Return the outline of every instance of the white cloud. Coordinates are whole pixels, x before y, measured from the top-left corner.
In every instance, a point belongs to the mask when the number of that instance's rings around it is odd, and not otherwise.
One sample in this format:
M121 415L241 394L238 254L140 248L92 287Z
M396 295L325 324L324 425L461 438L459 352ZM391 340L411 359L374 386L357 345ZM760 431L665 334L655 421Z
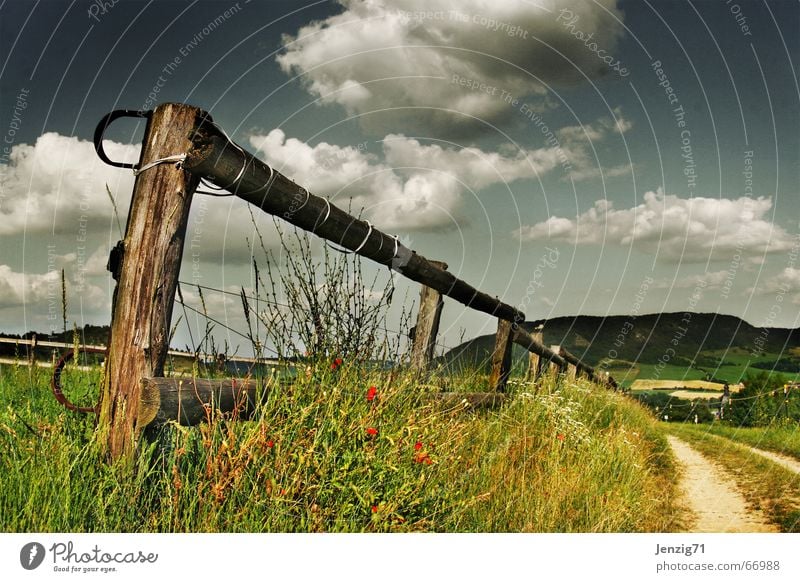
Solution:
M790 297L793 304L800 305L800 269L792 267L786 267L779 273L766 281L763 285L756 289L752 288L748 291L761 295L773 296L777 301L782 301L784 296ZM781 297L780 300L776 298Z
M567 174L563 177L576 181L581 181L599 178L606 179L630 174L632 170L631 164L612 165L604 167L602 160L598 159L597 149L598 145L610 136L620 135L625 133L633 127L633 122L624 117L621 108L617 107L612 112L612 116L602 117L591 123L563 127L556 132L558 142L567 160Z
M80 271L87 276L106 275L105 267L109 250L106 244L96 247L101 234L115 238L119 235L111 201L106 190L106 184L114 196L121 224L124 228L134 182L133 172L112 167L100 161L91 142L54 133L44 133L33 145L19 144L12 148L9 164L0 166L0 236L31 236L46 233L79 237L86 252ZM202 261L219 261L223 259L235 263L249 262L250 252L246 243L247 236L254 240L255 234L246 202L232 197L210 199L197 194L192 205L187 233L187 248L191 243L192 236L197 236L197 244L202 244ZM104 141L104 148L112 160L138 161L139 146ZM267 246L276 246L277 240L270 218L255 212L256 218L263 229ZM78 257L73 253L58 258L58 266L75 262Z
M55 270L42 274L26 274L15 272L7 265L0 265L0 308L18 307L28 303L47 301L49 296L58 301L58 313L60 313L61 289L60 271Z
M499 96L502 89L519 98L533 95L544 102L547 84L567 84L608 74L607 65L575 35L575 30L591 36L597 47L612 55L622 32L622 14L614 0L581 1L577 0L505 0L499 3L482 0L340 0L344 12L302 27L295 37L284 37L285 52L276 59L286 74L300 75L309 92L325 103L337 103L354 115L382 110L380 118L370 114L362 120L369 126L388 127L397 122L452 131L469 119L438 109L445 107L494 123L510 115L512 110ZM459 85L458 79L469 79L497 88L496 94ZM558 20L562 7L578 17L571 29Z
M67 296L68 318L71 320L78 316L77 307L81 300L86 310L85 314L97 314L110 309L110 302L106 292L98 286L84 280L80 281L74 276L74 269L70 268L74 261L74 257L68 257L65 263L62 257L55 261L53 268L44 273L25 273L17 272L7 265L0 265L0 309L12 308L17 309L24 306L33 313L49 313L60 322L62 317L62 299L61 270L54 265L62 263L67 279Z
M9 164L0 166L0 193L0 236L49 232L76 234L83 228L96 232L109 229L111 224L112 206L106 190L107 184L115 197L118 209L123 215L127 213L133 184L133 177L130 171L122 171L104 164L98 157L91 142L54 133L45 133L32 145L22 143L12 147ZM139 147L106 141L104 147L112 159L137 161Z
M481 189L495 184L540 177L559 166L558 148L543 148L518 152L510 156L471 147L457 149L433 143L425 145L418 140L397 134L388 134L382 142L383 160L363 147L337 146L322 142L313 147L295 138L287 138L282 130L275 129L265 136L255 135L250 138L250 144L263 154L267 161L288 176L302 176L303 184L312 192L332 199L351 198L354 213L364 208L365 216L382 228L406 230L426 230L453 225L458 214L463 192L468 189Z
M763 254L785 251L792 247L792 238L786 230L770 221L772 201L767 197L734 199L694 197L686 200L660 191L645 193L643 203L631 208L617 210L609 200L598 200L592 208L573 219L554 216L537 224L524 226L515 233L523 241L544 240L557 240L583 245L600 245L605 244L625 246L634 245L637 250L650 254L657 254L660 260L668 262L696 262L708 260L730 260L738 254L743 259L758 261Z

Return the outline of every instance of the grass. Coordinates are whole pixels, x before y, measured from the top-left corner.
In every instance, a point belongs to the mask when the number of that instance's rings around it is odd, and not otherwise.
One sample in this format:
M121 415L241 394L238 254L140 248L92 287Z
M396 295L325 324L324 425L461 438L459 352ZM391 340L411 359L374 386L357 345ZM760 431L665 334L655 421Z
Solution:
M735 440L757 448L764 449L791 456L800 459L800 428L796 424L746 428L714 423L703 428L713 434Z
M648 412L629 399L582 382L557 384L552 378L536 386L520 383L511 386L511 402L488 413L445 409L433 402L411 374L368 369L348 361L336 371L320 361L310 377L301 376L291 388L269 387L269 397L251 422L217 420L194 428L170 426L140 451L135 463L106 464L97 441L93 419L63 411L49 393L47 371L13 366L0 367L0 469L4 474L0 497L0 530L7 532L45 531L204 532L273 532L278 531L395 532L412 531L617 532L674 531L681 526L681 514L674 506L674 464L665 439ZM63 382L74 391L90 392L99 379L99 370L87 374L71 371ZM483 378L467 375L450 380L450 385L467 391L482 389ZM375 398L368 400L369 387L375 386Z
M729 440L718 437L708 431L706 426L696 427L691 425L665 424L666 430L672 434L685 440L711 460L718 462L731 474L747 499L785 532L800 532L800 475L789 470L751 451L746 447Z

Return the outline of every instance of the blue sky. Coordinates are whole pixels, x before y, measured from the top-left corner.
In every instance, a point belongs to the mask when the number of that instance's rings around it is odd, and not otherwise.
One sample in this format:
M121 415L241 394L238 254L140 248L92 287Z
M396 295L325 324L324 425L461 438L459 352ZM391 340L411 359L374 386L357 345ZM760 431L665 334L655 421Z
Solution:
M798 38L800 11L796 2L717 1L613 2L403 0L322 2L138 1L7 1L0 3L0 129L4 130L0 203L0 316L5 331L48 330L54 324L52 298L56 270L64 268L70 283L69 317L80 324L109 322L111 282L104 269L109 247L120 237L105 187L113 192L124 215L133 183L129 172L101 166L89 143L98 118L114 108L148 108L165 101L189 102L210 111L235 140L318 194L361 209L379 228L398 235L420 254L448 262L453 273L523 309L530 319L567 315L696 310L734 314L754 323L797 328L800 309L800 246ZM202 281L214 287L249 286L249 214L235 200L196 199L188 232L203 222ZM493 320L448 302L443 319L443 342L494 330ZM122 123L109 134L109 149L122 157L135 157L143 127ZM211 307L234 327L242 324L235 305L220 296ZM417 287L400 285L413 298Z

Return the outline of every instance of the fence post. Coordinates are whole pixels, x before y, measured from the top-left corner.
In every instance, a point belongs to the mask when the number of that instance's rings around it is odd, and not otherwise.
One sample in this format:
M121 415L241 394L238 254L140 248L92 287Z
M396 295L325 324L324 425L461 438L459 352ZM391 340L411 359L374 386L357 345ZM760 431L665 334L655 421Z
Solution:
M411 368L418 371L423 371L427 369L434 354L436 339L438 332L443 304L443 299L440 292L430 287L423 285L420 292L420 301L417 322L415 327L411 355ZM433 266L446 270L449 265L440 261L429 261Z
M490 389L499 392L504 392L510 372L513 342L512 341L513 326L512 322L502 319L498 319L498 325L494 349L492 356L491 366L491 372L489 381Z
M100 417L100 425L110 459L128 456L134 451L139 429L140 379L152 376L162 376L169 343L172 309L178 278L191 199L200 179L171 163L164 163L149 168L138 175L135 182L124 242L124 248L112 316L111 333L105 370ZM187 152L191 146L191 137L206 114L196 107L169 103L156 107L148 121L139 166L170 156Z
M536 382L541 376L545 369L546 362L540 355L533 352L529 352L529 364L526 376L527 381ZM530 333L534 340L540 343L543 343L543 332L540 327Z
M560 373L566 371L560 365L556 363L551 361L550 364L549 370L552 374L556 376ZM550 348L553 353L560 355L561 353L561 345L551 345Z

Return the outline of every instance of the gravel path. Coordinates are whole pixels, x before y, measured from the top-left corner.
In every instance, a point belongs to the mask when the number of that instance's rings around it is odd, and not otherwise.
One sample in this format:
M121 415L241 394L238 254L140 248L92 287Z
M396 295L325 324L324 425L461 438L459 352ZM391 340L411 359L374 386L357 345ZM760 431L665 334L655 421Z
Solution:
M683 501L695 518L689 531L699 533L724 532L779 532L778 528L768 522L763 513L750 507L733 480L724 469L711 462L681 439L668 435L669 442L683 470L680 488L684 497Z

